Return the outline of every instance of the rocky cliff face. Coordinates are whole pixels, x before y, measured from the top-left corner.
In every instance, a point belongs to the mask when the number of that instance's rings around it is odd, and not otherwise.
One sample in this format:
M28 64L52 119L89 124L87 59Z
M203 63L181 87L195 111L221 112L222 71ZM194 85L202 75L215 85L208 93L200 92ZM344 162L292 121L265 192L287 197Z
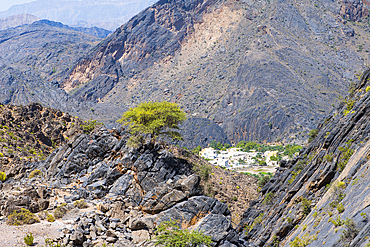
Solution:
M352 21L357 21L361 19L363 17L368 17L369 14L370 2L366 0L354 0L356 1L350 0L345 0L341 1L341 8L340 13L342 17Z
M64 144L76 134L82 132L82 126L83 122L68 114L51 108L44 107L36 103L25 106L1 105L0 110L0 169L8 171L6 176L11 177L18 173L22 166L21 164L26 162L44 160L57 147Z
M247 242L260 246L269 246L280 243L280 246L363 246L368 245L369 227L368 189L369 145L369 106L370 72L368 69L362 76L353 93L341 106L320 125L317 136L300 154L293 162L283 163L274 177L262 189L262 194L243 215L243 219L238 227L241 237Z
M199 22L202 15L214 1L200 1L191 2L175 1L161 1L137 15L126 24L121 27L112 35L100 44L85 58L78 62L66 80L61 84L61 88L68 92L85 83L90 82L86 86L75 93L75 97L83 101L88 100L96 101L104 97L115 86L119 79L130 73L147 68L155 62L164 58L178 50L185 39L189 31L194 30L194 23Z
M232 142L243 140L259 140L274 141L280 139L288 141L302 142L306 141L307 132L332 110L338 96L346 92L351 80L355 80L355 74L363 70L367 56L365 51L369 49L365 39L369 31L364 22L347 22L340 13L350 8L345 6L356 6L357 2L346 3L327 1L317 3L302 1L264 1L258 2L230 1L182 1L161 1L142 12L120 28L115 33L92 50L74 66L71 72L66 73L65 79L61 85L73 98L82 102L96 102L94 108L106 109L111 105L127 108L147 100L165 100L178 102L189 115L199 118L206 118L216 123L226 132L228 139ZM108 118L107 110L96 110L94 117ZM362 14L354 14L353 20L366 17ZM359 6L363 9L366 4L361 2Z

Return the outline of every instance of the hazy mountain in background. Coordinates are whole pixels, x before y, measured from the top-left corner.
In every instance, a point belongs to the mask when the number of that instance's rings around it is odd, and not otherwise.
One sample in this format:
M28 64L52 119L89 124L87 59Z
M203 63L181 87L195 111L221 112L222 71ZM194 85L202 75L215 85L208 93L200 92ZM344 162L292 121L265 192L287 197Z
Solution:
M0 30L4 30L6 29L15 27L26 24L30 24L41 19L33 15L27 14L21 14L19 15L15 15L0 19Z
M155 0L144 1L142 0L135 0L131 1L127 0L119 0L115 1L103 0L87 0L81 1L73 0L38 0L33 2L14 6L7 10L0 13L0 18L4 18L15 15L24 14L31 14L41 19L47 19L60 22L67 25L77 27L94 27L94 26L110 30L114 30L121 25L128 21L132 17L145 8L156 2Z

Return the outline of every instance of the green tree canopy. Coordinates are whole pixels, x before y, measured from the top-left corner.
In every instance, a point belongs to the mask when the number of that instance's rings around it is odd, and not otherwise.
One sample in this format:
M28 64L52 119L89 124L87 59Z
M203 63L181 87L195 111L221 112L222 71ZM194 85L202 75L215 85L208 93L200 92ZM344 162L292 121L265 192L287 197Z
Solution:
M162 102L147 102L139 104L137 107L131 108L123 114L122 118L117 121L126 125L128 125L132 134L151 134L153 143L159 135L165 135L170 137L173 139L177 139L181 140L182 138L180 133L175 130L179 129L178 125L182 123L186 119L186 115L179 107L176 103L172 103L164 101Z

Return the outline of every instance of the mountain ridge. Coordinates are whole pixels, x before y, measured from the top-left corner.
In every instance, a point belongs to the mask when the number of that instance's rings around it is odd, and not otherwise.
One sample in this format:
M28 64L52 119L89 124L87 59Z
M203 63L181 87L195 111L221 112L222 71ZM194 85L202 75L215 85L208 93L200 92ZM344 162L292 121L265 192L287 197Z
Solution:
M67 0L59 1L53 0L47 1L41 0L37 0L32 2L13 6L8 10L0 12L0 18L4 18L9 16L21 14L31 14L36 16L41 19L48 19L54 21L61 22L69 26L90 28L95 26L99 28L103 28L112 31L114 30L127 21L135 14L151 4L152 4L156 1L129 1L125 0L113 1L95 1L91 0L81 1L75 1Z
M0 19L0 30L4 30L6 29L15 27L26 24L30 24L41 19L33 15L27 14L21 14L19 15L15 15Z
M274 141L282 139L288 142L304 142L309 131L332 110L335 103L340 95L346 92L351 80L364 68L367 46L360 49L352 44L354 39L366 39L366 35L369 30L362 22L351 22L344 20L341 14L355 20L365 17L361 14L365 4L361 4L361 12L347 4L327 1L322 1L318 4L301 2L294 3L277 1L254 3L239 1L195 1L193 8L188 8L175 1L161 1L143 11L79 61L71 71L67 73L60 86L74 98L82 102L89 101L95 102L97 110L101 105L105 109L113 104L126 109L146 100L167 100L179 103L184 110L194 117L203 117L215 122L223 128L231 142L236 143L241 140L251 140ZM164 30L154 36L150 28ZM176 25L180 20L183 24L180 30L176 30ZM153 49L152 41L157 39L158 48ZM161 14L161 8L171 9L168 13ZM102 111L94 111L101 116L106 114ZM167 23L168 14L174 19ZM151 14L154 9L157 11L155 17ZM152 36L146 37L142 35L147 32ZM166 37L166 42L161 42L162 37Z

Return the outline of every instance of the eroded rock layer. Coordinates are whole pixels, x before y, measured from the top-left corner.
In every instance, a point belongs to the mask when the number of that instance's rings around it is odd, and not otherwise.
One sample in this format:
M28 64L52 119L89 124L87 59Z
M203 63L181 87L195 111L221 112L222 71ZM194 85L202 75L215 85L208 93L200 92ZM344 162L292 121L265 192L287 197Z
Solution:
M370 148L369 136L370 132L369 122L370 116L369 69L362 76L356 87L355 91L342 103L340 107L321 124L317 136L300 154L296 159L287 163L282 163L275 176L261 190L261 195L244 214L238 229L246 245L251 244L259 246L270 246L278 243L282 246L309 246L367 246L369 241L369 200L370 196L368 188L369 180L368 171L370 164L369 160Z

